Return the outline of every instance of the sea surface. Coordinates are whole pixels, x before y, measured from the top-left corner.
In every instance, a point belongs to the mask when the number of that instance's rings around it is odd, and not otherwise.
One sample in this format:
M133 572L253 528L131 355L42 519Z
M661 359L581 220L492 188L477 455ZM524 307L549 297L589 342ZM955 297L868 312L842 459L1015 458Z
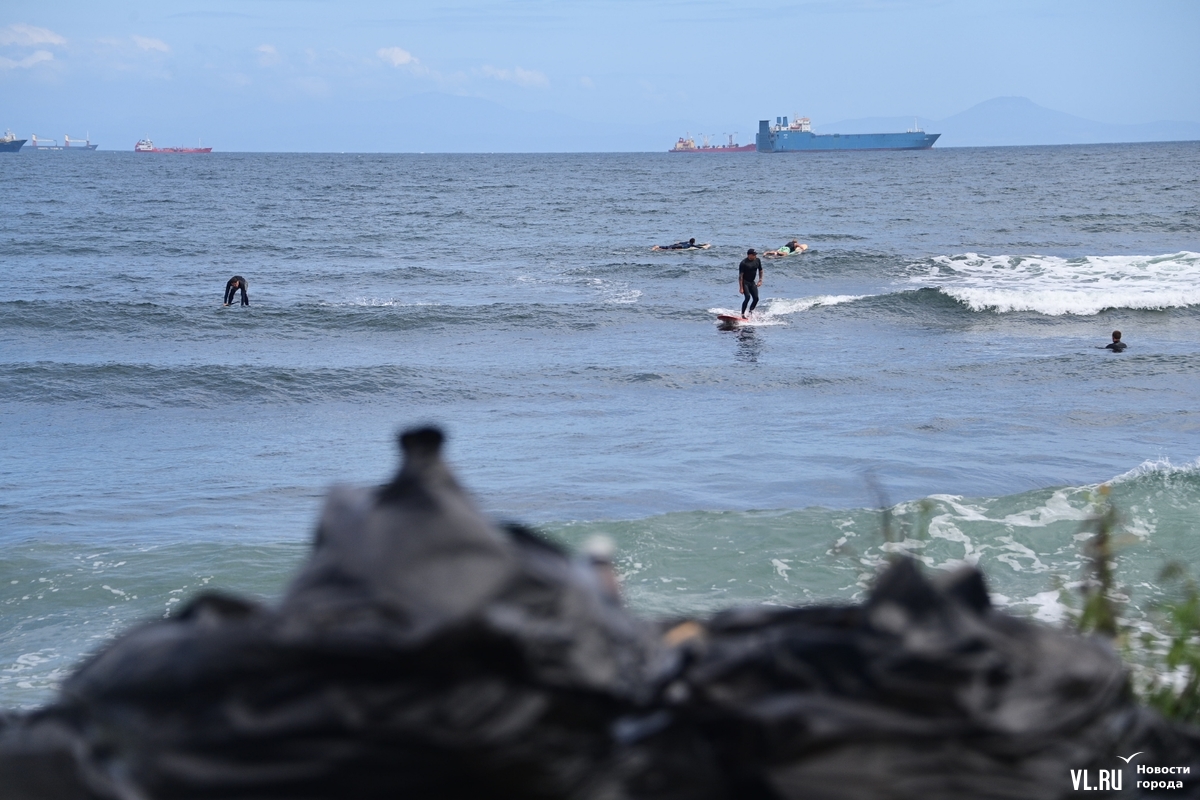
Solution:
M1175 590L1159 576L1167 562L1200 563L1200 143L883 152L879 153L689 156L661 154L439 155L28 153L0 157L0 597L0 707L37 707L80 660L135 621L159 617L204 588L275 598L306 554L325 490L333 483L380 484L397 468L396 432L429 421L448 431L447 457L489 515L529 523L573 548L595 533L613 537L628 604L649 616L708 611L736 604L788 604L859 599L888 552L907 551L935 569L978 563L1001 606L1055 624L1081 578L1083 538L1102 484L1123 516L1118 575L1132 621L1153 630L1156 604ZM768 262L756 323L734 331L718 329L715 314L737 308L736 266L748 247L775 248L794 236L811 246L806 255ZM252 306L222 308L223 286L232 274L246 276ZM650 245L694 237L713 246L700 252L651 252ZM1130 345L1122 355L1101 349L1116 328ZM892 510L887 541L880 506Z

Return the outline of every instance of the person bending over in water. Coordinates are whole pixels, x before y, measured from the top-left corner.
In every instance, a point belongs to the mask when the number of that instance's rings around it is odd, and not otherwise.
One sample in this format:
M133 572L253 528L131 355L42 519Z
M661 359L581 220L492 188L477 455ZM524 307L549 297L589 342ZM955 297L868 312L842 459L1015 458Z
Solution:
M241 306L249 306L246 281L243 277L234 275L227 283L225 290L224 305L229 306L232 304L236 293L240 288L241 296Z
M1112 332L1112 342L1105 346L1106 349L1119 353L1126 349L1127 345L1121 341L1122 333L1118 330Z
M757 256L755 249L751 248L747 252L747 257L739 263L739 292L744 295L741 313L744 318L747 314L747 306L749 306L749 312L753 312L759 301L758 287L762 286L763 278L763 268L760 260ZM757 275L757 283L754 281Z

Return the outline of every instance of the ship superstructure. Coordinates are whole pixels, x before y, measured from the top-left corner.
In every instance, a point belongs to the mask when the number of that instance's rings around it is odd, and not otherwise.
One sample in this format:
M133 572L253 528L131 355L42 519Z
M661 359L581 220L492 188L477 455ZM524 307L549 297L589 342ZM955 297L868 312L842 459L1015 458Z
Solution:
M19 152L22 146L26 143L26 139L18 139L10 130L6 130L5 135L0 138L0 152Z

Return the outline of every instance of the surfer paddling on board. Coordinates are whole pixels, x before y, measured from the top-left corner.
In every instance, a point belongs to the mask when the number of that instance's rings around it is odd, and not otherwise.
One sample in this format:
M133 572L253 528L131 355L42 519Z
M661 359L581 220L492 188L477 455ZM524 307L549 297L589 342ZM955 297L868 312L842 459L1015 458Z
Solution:
M227 283L225 290L224 305L229 306L232 304L236 293L240 288L241 296L241 306L249 306L246 281L243 277L235 275Z
M808 246L800 243L796 239L792 239L785 245L775 250L769 250L764 253L764 256L772 258L782 258L790 255L794 255L806 251Z
M681 241L666 245L654 245L651 249L655 251L680 250L701 249L708 249L709 243L697 244L694 237L686 241Z
M747 305L752 314L759 301L758 287L762 286L763 278L763 266L754 248L747 250L747 256L739 263L739 293L744 295L741 312L744 318L747 314ZM755 280L757 276L757 284Z

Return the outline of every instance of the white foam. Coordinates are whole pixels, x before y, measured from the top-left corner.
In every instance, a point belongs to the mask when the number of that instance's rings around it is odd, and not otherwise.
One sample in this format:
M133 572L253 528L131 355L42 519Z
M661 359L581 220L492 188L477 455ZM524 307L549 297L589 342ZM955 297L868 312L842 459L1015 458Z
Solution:
M817 296L797 299L777 298L771 299L766 309L761 313L768 318L793 314L806 311L819 306L831 306L863 299L864 295L821 295Z
M1183 307L1200 304L1200 253L1184 252L1155 256L1090 256L1070 259L1048 256L986 256L970 253L953 257L941 256L932 259L933 264L915 265L908 281L921 286L935 288L975 311L1012 312L1031 311L1048 315L1094 315L1105 309L1118 308L1148 310Z
M822 295L812 297L795 299L779 298L770 299L754 311L751 319L741 324L745 326L773 326L786 324L786 317L792 314L803 312L819 306L830 306L862 299L866 295ZM737 316L741 314L740 309L710 308L709 313Z
M791 562L791 559L780 559L776 558L771 560L771 564L774 568L777 574L782 577L785 581L789 581L787 572L793 568L786 562Z
M1032 616L1041 621L1056 624L1066 618L1067 609L1061 601L1060 591L1051 590L1036 594L1023 601L1018 602L1023 605L1035 605L1037 609Z
M1044 504L1036 508L1005 516L1001 521L1005 524L1016 527L1042 528L1060 521L1082 521L1091 517L1092 511L1088 505L1078 506L1071 504L1070 496L1079 494L1080 490L1073 488L1056 490Z
M1146 460L1136 467L1112 479L1109 483L1119 483L1150 475L1164 475L1168 476L1193 474L1200 471L1200 458L1180 465L1172 464L1170 460L1166 458L1151 460Z
M1015 541L1012 537L1006 536L998 538L1003 551L997 556L997 560L1007 564L1015 571L1019 572L1028 570L1037 573L1049 572L1049 568L1042 562L1035 551L1023 544ZM1029 563L1028 568L1021 564L1019 559L1027 559Z
M360 297L347 302L331 302L321 301L317 305L328 306L346 306L369 307L408 307L431 306L435 303L427 302L409 302L397 300L393 298L380 298Z
M628 282L610 280L602 278L588 278L585 282L590 287L597 290L603 294L602 302L610 304L635 304L642 295L642 290L630 288Z

